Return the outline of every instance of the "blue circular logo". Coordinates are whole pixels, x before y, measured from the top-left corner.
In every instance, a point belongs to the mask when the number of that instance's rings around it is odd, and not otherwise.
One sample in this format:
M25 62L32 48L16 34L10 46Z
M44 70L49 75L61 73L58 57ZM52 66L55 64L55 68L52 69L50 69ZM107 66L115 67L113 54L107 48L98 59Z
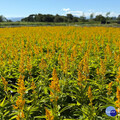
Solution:
M112 106L110 106L106 108L106 111L105 111L108 116L116 116L117 113L114 107Z

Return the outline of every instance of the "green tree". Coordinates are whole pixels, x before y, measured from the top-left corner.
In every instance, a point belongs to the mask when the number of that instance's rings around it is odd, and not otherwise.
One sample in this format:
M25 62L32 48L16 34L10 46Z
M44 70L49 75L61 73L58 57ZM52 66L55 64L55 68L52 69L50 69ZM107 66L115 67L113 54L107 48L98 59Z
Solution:
M34 19L36 15L34 14L30 15L29 14L28 21L30 22L34 22L36 20Z
M117 23L120 24L120 15L118 15L117 19Z
M74 17L73 20L73 22L78 22L79 20L78 21L79 18L78 17Z
M67 16L68 22L72 22L73 18L73 15L71 14L67 14Z
M119 20L120 22L120 15L118 15L117 20Z
M80 16L80 21L85 22L86 20L86 16L85 18L84 12L82 16Z
M106 18L100 14L99 16L98 14L94 20L96 21L99 21L104 24L106 23Z
M54 19L54 22L63 22L64 21L63 17L58 15L57 13Z
M7 21L7 19L2 15L0 15L0 22Z
M90 16L90 20L93 20L94 14L95 13L91 13Z
M106 18L109 18L110 12L107 12L106 14Z
M45 15L43 15L43 22L54 22L54 16L49 14Z
M41 14L39 14L35 16L35 21L38 22L43 22L43 15Z
M107 12L106 15L106 20L110 20L110 16L109 18L110 12Z

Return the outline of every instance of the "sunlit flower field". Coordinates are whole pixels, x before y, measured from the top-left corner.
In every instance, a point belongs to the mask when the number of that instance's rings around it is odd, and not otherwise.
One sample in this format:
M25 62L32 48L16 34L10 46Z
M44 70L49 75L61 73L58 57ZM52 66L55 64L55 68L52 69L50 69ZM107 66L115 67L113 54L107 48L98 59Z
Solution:
M113 120L117 119L118 115L114 117L110 117L106 115L105 110L109 105L115 107L117 112L119 112L120 104L120 28L104 27L17 27L13 28L0 28L0 120L77 120Z

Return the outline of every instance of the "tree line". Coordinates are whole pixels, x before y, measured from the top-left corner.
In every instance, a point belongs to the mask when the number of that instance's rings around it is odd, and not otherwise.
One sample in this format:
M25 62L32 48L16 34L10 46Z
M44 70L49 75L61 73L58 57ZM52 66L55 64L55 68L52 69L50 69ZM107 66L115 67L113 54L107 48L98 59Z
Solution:
M79 17L74 16L71 14L67 14L66 16L62 16L57 14L56 15L46 14L32 14L27 17L24 18L20 21L31 22L89 22L98 21L102 23L103 24L107 23L108 25L110 22L114 22L112 21L119 23L120 25L120 15L117 17L109 17L110 13L111 12L107 12L106 15L107 16L103 16L102 14L94 16L94 13L91 13L89 19L88 19L83 15Z
M111 12L107 12L106 15L107 16L103 16L102 14L94 16L94 13L91 13L89 19L88 19L83 15L79 17L74 16L71 14L67 14L66 16L62 16L57 14L56 15L46 14L32 14L27 17L26 17L20 20L23 22L89 22L98 21L102 23L103 24L108 23L109 25L109 23L114 21L115 22L119 23L120 25L120 15L117 17L109 17L110 13ZM0 22L7 21L7 22L11 22L11 20L8 20L3 16L1 14L0 18Z
M56 15L46 14L47 15L41 14L31 14L33 15L29 15L28 17L22 19L21 21L30 22L78 22L79 20L79 18L77 17L75 17L71 14L67 14L67 16L61 16L57 14Z

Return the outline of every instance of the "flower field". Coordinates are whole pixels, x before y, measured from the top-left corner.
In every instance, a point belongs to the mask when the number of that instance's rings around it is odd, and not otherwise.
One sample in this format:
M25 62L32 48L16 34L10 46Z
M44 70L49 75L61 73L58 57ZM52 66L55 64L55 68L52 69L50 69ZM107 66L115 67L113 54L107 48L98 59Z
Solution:
M15 28L0 28L0 120L77 120L113 120L117 119L120 106L120 28L104 27L21 27ZM114 118L106 115L105 110L108 106L112 106L116 108L117 114Z

